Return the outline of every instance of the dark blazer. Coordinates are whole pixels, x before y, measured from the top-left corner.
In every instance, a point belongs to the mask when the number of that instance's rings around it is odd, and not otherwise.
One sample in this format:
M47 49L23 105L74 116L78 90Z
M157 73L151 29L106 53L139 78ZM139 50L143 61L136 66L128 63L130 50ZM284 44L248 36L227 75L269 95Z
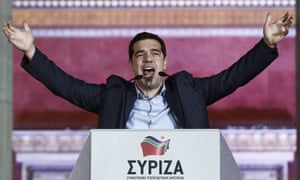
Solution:
M209 124L208 119L207 106L228 95L233 92L239 87L244 85L267 67L278 55L277 48L269 48L262 39L249 51L235 63L225 70L213 76L202 78L194 77L189 73L184 71L171 75L165 80L166 88L166 99L171 110L175 115L177 123L183 128L208 128ZM23 56L22 66L25 70L42 83L55 94L84 109L91 112L97 113L99 117L99 128L124 128L130 112L136 99L136 91L133 83L115 75L110 76L104 84L96 84L88 83L70 76L58 67L50 60L38 48L31 62Z

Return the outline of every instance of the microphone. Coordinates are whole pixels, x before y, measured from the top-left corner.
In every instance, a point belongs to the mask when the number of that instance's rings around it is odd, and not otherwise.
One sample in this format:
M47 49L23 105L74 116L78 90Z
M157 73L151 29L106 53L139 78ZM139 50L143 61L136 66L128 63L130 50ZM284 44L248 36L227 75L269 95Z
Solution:
M133 81L137 81L142 79L143 77L143 75L136 75L135 77L129 80L130 82ZM162 71L161 70L158 74L160 75L158 76L164 77L168 77L170 76L166 73Z
M135 81L142 79L143 76L141 75L136 75L135 77L129 80L130 82L134 80Z
M162 71L161 70L158 74L162 77L168 77L170 76L166 73Z

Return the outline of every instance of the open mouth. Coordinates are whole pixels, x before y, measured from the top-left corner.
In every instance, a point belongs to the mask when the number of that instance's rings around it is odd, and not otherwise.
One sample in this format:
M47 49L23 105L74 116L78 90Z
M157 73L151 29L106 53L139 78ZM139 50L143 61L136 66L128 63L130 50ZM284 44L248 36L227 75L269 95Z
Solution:
M154 75L155 69L150 67L146 67L148 68L144 68L143 71L143 75L146 77L152 77Z

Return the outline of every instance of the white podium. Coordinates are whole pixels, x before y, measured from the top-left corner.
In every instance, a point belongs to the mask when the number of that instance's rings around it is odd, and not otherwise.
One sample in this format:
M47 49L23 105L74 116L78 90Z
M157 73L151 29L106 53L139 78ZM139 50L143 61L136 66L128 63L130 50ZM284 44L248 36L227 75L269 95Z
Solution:
M91 130L87 140L72 171L71 180L161 180L241 180L240 173L236 163L220 131L215 129L197 129L192 130L182 129L176 130Z

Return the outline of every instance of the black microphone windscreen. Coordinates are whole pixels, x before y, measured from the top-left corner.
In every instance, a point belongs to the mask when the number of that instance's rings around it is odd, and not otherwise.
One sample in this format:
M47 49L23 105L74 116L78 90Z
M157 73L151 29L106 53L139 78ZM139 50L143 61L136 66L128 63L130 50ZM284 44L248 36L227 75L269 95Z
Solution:
M168 74L162 71L161 70L158 74L163 77L168 76L170 76Z
M142 79L143 76L141 75L136 75L135 77L129 80L130 82L134 80L134 81Z
M136 75L134 79L134 80L138 80L142 79L143 76L141 75Z

